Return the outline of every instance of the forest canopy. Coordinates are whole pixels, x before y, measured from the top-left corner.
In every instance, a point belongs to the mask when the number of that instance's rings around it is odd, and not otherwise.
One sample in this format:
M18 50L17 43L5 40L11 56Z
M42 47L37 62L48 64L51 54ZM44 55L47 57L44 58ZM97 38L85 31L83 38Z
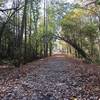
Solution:
M15 66L19 66L21 62L22 63L26 63L35 59L43 57L48 57L46 56L52 55L54 46L54 41L55 43L56 39L62 40L66 42L67 49L67 53L71 53L74 57L84 59L88 62L93 63L99 63L100 61L100 0L93 1L91 0L88 1L84 0L78 0L74 2L70 2L63 0L10 0L0 0L0 64L4 63L9 62L15 65Z

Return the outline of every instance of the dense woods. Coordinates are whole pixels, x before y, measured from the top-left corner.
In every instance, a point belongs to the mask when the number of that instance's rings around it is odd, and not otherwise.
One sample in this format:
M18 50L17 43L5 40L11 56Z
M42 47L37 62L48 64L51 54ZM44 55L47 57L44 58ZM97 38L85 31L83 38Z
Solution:
M51 52L52 44L51 40L49 40L45 42L45 35L47 35L47 31L46 7L46 1L44 1L44 19L43 17L41 18L45 21L43 22L39 22L40 20L39 16L40 14L40 0L24 0L26 1L20 0L12 0L12 2L8 1L4 0L6 1L2 1L1 7L1 11L2 15L1 15L0 40L0 56L1 62L2 64L2 59L4 60L8 60L17 66L19 66L20 63L25 63L29 61L33 60L37 58L47 56L48 48L50 48L50 54ZM9 8L6 8L6 4L9 4L7 3L11 3Z
M53 45L56 40L57 39L62 40L66 42L67 49L67 53L71 53L74 57L83 59L90 63L99 63L100 61L100 5L99 7L100 1L98 0L94 1L90 0L89 1L81 0L83 1L80 0L75 3L69 3L65 1L57 0L48 0L50 1L44 0L11 0L13 1L7 0L0 0L0 52L0 62L1 64L5 63L9 63L13 64L18 67L21 63L23 64L38 58L45 57L52 55L52 50L53 52L54 45Z
M100 0L0 0L0 100L100 100Z

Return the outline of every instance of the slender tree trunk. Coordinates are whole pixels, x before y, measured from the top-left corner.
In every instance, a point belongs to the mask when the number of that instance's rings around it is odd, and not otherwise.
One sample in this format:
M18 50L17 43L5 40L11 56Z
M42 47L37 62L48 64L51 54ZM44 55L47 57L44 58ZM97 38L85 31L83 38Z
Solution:
M22 60L22 48L23 44L22 46L23 42L23 37L25 27L26 28L25 24L26 18L26 13L28 0L25 0L25 2L23 12L22 21L21 26L21 30L19 36L18 35L19 41L19 45L18 43L19 50L18 57L16 61L16 67L19 67ZM25 32L25 34L26 34L26 33Z

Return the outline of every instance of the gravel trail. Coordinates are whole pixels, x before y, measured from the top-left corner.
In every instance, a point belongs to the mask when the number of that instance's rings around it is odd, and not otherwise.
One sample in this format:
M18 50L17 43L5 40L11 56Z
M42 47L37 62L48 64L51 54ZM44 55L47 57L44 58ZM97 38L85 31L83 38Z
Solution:
M88 66L83 65L80 63L77 64L69 62L64 55L58 55L44 59L39 60L34 64L35 63L30 63L24 66L22 71L22 67L21 69L12 70L12 74L10 73L8 73L8 75L4 74L3 77L5 76L7 78L3 79L2 76L1 78L2 74L0 74L0 100L99 100L100 92L100 68L97 67L95 70L98 70L96 71L95 72L93 67L90 68L88 64ZM8 76L10 77L9 79ZM7 80L8 77L8 82Z

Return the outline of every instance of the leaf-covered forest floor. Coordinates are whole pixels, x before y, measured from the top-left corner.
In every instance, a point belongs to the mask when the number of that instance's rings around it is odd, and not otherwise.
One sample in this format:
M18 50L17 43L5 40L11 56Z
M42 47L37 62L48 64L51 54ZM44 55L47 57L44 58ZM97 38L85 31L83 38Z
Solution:
M0 66L0 100L99 100L100 96L100 66L98 65L93 65L82 63L81 61L66 57L65 55L56 55L54 56L32 62L25 65L23 65L19 68L15 68L11 67L9 69L9 65L7 68L4 66Z

